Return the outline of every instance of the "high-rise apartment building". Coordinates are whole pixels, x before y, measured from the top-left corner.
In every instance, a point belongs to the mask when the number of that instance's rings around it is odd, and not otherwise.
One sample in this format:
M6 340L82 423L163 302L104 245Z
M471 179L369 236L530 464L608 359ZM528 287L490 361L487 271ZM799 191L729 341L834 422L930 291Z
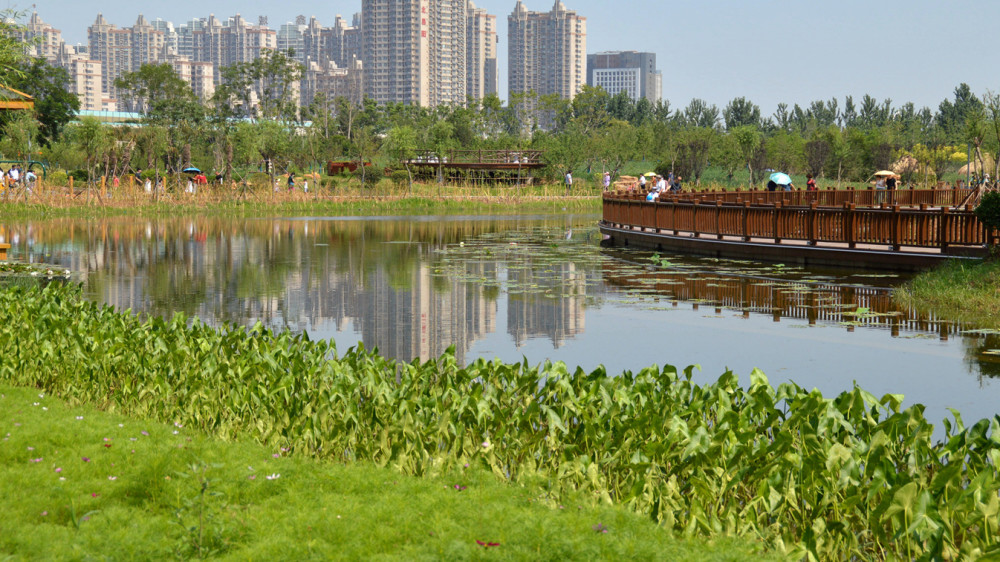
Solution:
M81 109L97 111L107 109L107 97L103 94L102 79L103 74L101 61L90 59L86 47L82 47L83 53L65 43L59 30L44 22L37 12L33 12L21 35L29 43L27 54L32 57L44 58L51 65L65 69L69 78L68 90L78 96Z
M656 53L629 51L619 52L606 52L587 55L587 84L595 87L600 86L612 96L624 91L634 101L644 98L655 104L662 98L662 74L656 67Z
M466 100L466 52L467 0L362 0L362 57L365 74L365 93L378 103L398 102L423 106L434 106L448 103L463 104Z
M531 12L518 0L513 12L508 16L508 84L510 96L531 92L541 95L555 94L564 99L572 99L580 90L586 79L586 18L577 15L575 11L567 10L561 1L557 0L550 12Z
M49 24L42 21L37 12L33 12L21 35L29 43L28 52L28 56L44 58L48 61L54 60L63 42L60 30L54 28Z
M138 71L143 64L155 64L161 62L166 42L165 33L154 28L143 16L139 15L134 27L120 29L106 21L103 15L99 13L95 22L88 30L89 54L92 59L101 61L103 70L102 87L106 95L112 98L116 97L114 82L125 73Z
M472 0L468 0L468 7L466 39L467 94L475 99L481 99L488 94L498 94L497 37L496 16L487 13L485 9L476 7Z
M263 25L253 25L249 23L238 14L222 23L212 13L207 20L195 20L188 24L189 29L179 32L181 49L180 54L189 56L192 61L213 63L215 76L214 81L217 86L220 82L220 72L221 68L237 63L249 62L259 57L263 50L273 50L277 48L277 33Z

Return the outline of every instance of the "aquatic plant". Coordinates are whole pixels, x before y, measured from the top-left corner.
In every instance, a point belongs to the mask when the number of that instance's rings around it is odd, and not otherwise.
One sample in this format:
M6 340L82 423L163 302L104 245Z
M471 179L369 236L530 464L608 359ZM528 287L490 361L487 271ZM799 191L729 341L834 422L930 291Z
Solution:
M707 386L691 383L692 368L656 367L610 377L602 368L589 373L554 362L536 366L479 360L463 368L450 353L429 362L400 364L358 347L339 354L333 342L311 341L305 335L234 326L215 328L182 316L146 320L83 300L73 288L51 287L41 290L0 292L0 380L134 415L167 420L227 438L243 436L296 453L341 461L368 460L411 474L436 474L474 462L489 469L499 478L521 482L556 498L570 491L586 492L596 501L621 503L685 535L735 535L758 538L793 557L816 559L885 558L965 559L998 552L1000 416L966 426L958 412L944 423L944 439L938 443L920 404L903 409L901 395L876 397L857 387L830 399L791 383L772 388L763 372L752 372L747 388L729 371Z

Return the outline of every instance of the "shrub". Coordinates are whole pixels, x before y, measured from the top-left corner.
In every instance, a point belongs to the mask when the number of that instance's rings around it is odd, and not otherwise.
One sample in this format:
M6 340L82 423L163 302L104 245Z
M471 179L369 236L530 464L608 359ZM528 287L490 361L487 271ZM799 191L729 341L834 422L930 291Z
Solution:
M54 170L48 173L44 181L49 185L64 186L68 184L69 174L64 170Z
M376 186L380 182L384 175L383 170L377 166L365 166L362 170L361 166L354 172L354 176L359 182L363 182L364 186L371 188Z
M77 169L71 171L68 175L73 178L75 183L85 183L89 180L87 170Z
M977 207L974 212L981 223L990 230L994 230L1000 228L1000 192L988 192L983 194Z
M409 181L409 175L406 170L395 170L390 173L390 178L395 185L399 187L404 187L408 185Z

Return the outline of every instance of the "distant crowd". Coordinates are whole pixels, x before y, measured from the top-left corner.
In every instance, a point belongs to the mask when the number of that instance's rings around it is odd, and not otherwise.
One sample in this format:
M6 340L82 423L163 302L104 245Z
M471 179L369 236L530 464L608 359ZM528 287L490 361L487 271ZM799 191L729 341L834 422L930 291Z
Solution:
M24 173L20 165L16 164L5 171L0 167L0 178L2 178L2 188L0 191L11 188L24 187L30 191L34 186L37 180L37 176L30 168Z

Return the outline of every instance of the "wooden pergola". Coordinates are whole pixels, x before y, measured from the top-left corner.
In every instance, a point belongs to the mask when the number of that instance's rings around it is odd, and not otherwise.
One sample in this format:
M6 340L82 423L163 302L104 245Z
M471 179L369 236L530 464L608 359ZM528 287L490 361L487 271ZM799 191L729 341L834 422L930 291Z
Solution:
M0 110L6 111L11 110L29 110L34 108L34 102L33 97L29 95L6 86L0 85Z

